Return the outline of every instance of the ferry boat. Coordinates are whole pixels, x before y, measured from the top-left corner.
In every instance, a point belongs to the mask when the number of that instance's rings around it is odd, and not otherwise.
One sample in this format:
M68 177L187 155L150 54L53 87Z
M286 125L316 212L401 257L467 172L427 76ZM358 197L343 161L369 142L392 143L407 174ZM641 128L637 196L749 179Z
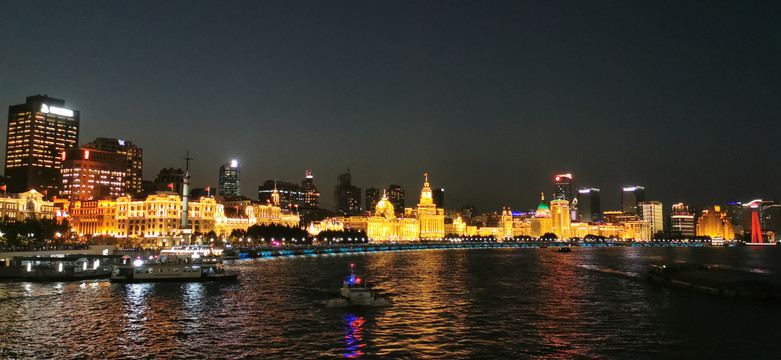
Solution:
M123 257L120 264L115 265L110 278L110 282L119 282L123 283L134 282L190 282L232 280L237 279L237 274L228 273L224 271L222 264L221 250L211 248L205 245L180 245L161 251L160 255L147 258L136 257L135 259L127 256Z
M354 272L354 264L350 264L350 275L343 281L343 285L339 292L339 296L353 305L372 305L377 298L376 296L361 278L356 276Z

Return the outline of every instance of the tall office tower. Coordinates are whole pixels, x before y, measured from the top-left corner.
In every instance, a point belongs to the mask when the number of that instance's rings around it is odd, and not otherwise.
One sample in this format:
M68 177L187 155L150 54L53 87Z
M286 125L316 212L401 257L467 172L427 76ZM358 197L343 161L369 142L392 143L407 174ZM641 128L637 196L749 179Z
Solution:
M54 195L60 184L60 172L62 161L62 154L65 150L76 148L78 144L80 111L65 108L65 100L51 98L46 95L37 95L26 97L26 103L9 106L8 119L5 171L8 192L19 193L34 189L41 191L48 190L48 195Z
M571 222L569 208L569 201L563 199L561 200L552 200L550 203L550 212L552 228L552 232L560 239L566 239L570 237L570 232Z
M395 212L397 217L404 213L405 205L405 191L398 185L390 184L387 191L387 195L388 199L394 207Z
M639 215L638 203L645 201L645 188L642 186L632 186L628 187L623 187L622 192L621 198L622 200L622 211L627 214L635 215Z
M98 138L87 144L81 146L81 148L105 151L116 153L122 155L125 160L125 170L126 176L123 180L126 194L136 194L141 192L142 188L143 150L129 141L120 139L108 138Z
M240 197L240 168L237 160L233 160L229 163L223 164L220 168L219 172L218 187L218 195L228 197Z
M577 195L578 207L578 221L586 223L598 222L602 220L601 206L600 201L600 189L594 188L585 188L579 190Z
M69 149L63 153L61 169L62 183L60 196L71 201L77 201L104 199L110 199L130 194L125 186L126 172L126 156L114 152L91 149L81 147L77 149Z
M671 230L686 236L694 236L696 233L696 228L695 217L684 203L673 204L670 219Z
M444 208L444 200L445 192L444 194L445 189L444 188L441 188L437 189L433 189L432 195L434 203L435 204L437 208Z
M179 194L183 193L183 185L185 173L184 170L177 168L164 168L159 172L154 181L154 191L170 191Z
M274 195L278 197L279 206L283 208L299 208L305 206L306 194L302 186L296 183L286 182L274 180L267 180L259 187L258 194L258 200L262 203L275 203Z
M566 174L559 174L554 177L555 183L555 191L553 200L565 200L569 202L573 201L572 194L572 174L568 173Z
M381 198L381 194L379 189L371 187L373 188L366 189L365 194L365 201L366 207L364 208L370 211L374 209Z
M662 203L657 201L644 201L638 203L638 209L640 213L642 220L650 223L651 227L651 236L659 232L664 230L664 226L663 207Z
M352 177L348 168L347 172L338 176L338 183L335 187L334 192L334 209L337 214L343 216L358 214L361 210L360 206L361 200L361 189L351 184Z
M314 209L318 208L319 204L319 199L320 195L313 181L313 176L311 170L306 170L305 178L302 182L302 186L304 193L304 202L303 207L307 208Z
M727 215L730 219L731 224L735 227L742 227L743 223L742 224L743 218L743 204L740 202L729 202L726 207Z

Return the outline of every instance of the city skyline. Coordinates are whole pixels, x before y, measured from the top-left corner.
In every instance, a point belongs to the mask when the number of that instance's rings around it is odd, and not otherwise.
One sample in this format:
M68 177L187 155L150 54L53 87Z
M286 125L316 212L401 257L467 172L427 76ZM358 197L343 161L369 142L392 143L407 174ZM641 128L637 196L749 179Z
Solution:
M600 188L603 210L619 209L621 187L638 184L647 188L647 200L705 206L757 199L780 199L778 159L772 141L755 141L745 150L734 145L759 134L779 134L781 109L775 65L780 58L778 25L770 20L773 3L739 4L701 8L691 4L616 4L606 9L580 8L580 4L465 3L421 4L410 7L381 3L354 5L308 3L304 6L248 3L211 13L209 5L195 2L187 5L159 4L153 13L127 3L93 7L54 3L45 6L5 2L0 13L0 38L10 51L0 61L4 71L0 100L5 107L23 103L26 96L45 94L66 101L66 108L81 111L80 145L100 137L127 139L144 149L144 178L149 181L164 167L182 168L184 152L191 150L193 187L216 187L218 166L236 158L242 165L242 194L252 199L265 179L299 182L310 169L322 195L321 206L328 209L337 177L350 166L354 184L363 189L398 184L404 189L416 189L423 173L431 174L433 187L447 189L447 208L471 204L484 211L533 208L539 193L553 194L553 174L573 173L573 190L585 187ZM43 49L47 55L31 59L26 55ZM214 26L202 26L207 18Z

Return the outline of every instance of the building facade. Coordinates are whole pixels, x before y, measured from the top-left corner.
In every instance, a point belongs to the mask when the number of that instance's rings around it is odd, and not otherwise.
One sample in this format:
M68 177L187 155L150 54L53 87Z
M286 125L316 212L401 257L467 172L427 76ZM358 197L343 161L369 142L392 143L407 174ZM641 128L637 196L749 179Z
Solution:
M317 209L319 206L319 200L320 194L317 189L314 183L312 171L306 169L305 178L302 182L302 186L304 193L304 208L313 209Z
M715 206L703 211L697 222L697 236L707 236L714 238L729 240L734 240L734 229L726 212L721 211L721 206Z
M29 191L17 194L0 196L0 218L3 221L23 221L29 219L33 219L37 220L44 219L55 219L55 207L53 202L46 200L44 195L34 190Z
M573 200L572 195L572 174L568 173L566 174L559 174L554 177L555 185L555 189L554 196L553 200L565 200L570 203Z
M655 201L646 201L638 203L638 208L640 212L641 219L650 223L652 235L664 230L664 225L663 206L661 202Z
M127 159L125 155L114 152L81 147L81 148L65 150L62 155L61 175L62 181L60 196L71 201L113 198L130 195L130 190L127 186Z
M597 222L602 220L600 193L600 189L594 188L585 188L579 190L577 195L578 207L578 214L577 218L578 222L588 223Z
M78 145L79 133L80 111L65 108L65 100L51 98L45 95L28 96L25 103L9 106L8 119L5 170L7 190L13 193L21 193L33 189L48 192L49 196L54 195L59 188L59 179L63 152Z
M123 157L125 167L124 172L127 174L123 180L124 184L125 192L132 195L137 194L142 192L143 158L143 149L135 145L130 141L121 139L107 138L98 138L87 144L81 146L80 148L104 151L114 153Z
M266 180L258 189L258 201L263 204L273 204L275 200L274 197L278 197L278 207L296 209L306 205L306 192L300 185L295 183L272 180Z
M642 186L630 186L622 188L621 198L622 202L622 211L626 214L635 215L639 215L638 203L645 201L645 188Z
M240 197L240 167L237 160L233 160L229 163L224 164L220 167L218 181L218 195L228 197Z

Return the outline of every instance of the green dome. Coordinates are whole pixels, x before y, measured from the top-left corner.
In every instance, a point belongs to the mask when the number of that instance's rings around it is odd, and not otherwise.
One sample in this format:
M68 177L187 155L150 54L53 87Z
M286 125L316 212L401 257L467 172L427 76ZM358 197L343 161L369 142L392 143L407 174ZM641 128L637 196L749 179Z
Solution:
M538 207L537 209L540 210L549 210L549 206L544 202L546 201L542 201Z

